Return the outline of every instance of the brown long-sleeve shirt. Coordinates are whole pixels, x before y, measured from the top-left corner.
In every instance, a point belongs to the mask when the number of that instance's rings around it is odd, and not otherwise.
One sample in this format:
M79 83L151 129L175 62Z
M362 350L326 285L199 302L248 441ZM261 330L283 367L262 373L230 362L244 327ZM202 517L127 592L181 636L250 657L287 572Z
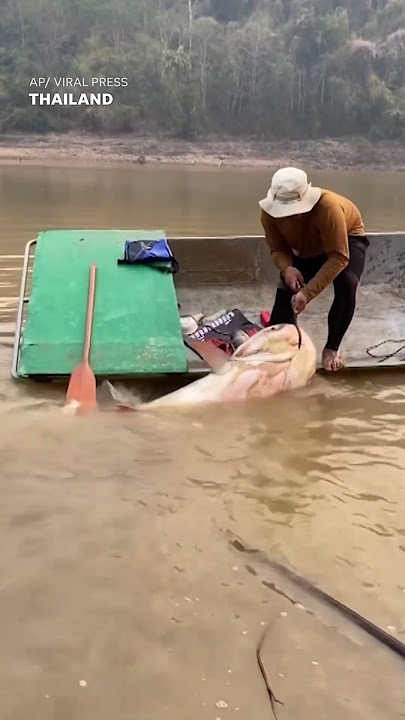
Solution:
M325 254L327 259L318 272L302 290L308 302L321 293L349 263L349 254L348 235L365 236L364 224L359 209L349 200L331 191L323 190L321 198L311 211L302 215L283 218L273 218L262 209L261 214L261 222L265 232L266 240L271 252L273 260L282 274L288 267L293 265L293 252L304 258Z

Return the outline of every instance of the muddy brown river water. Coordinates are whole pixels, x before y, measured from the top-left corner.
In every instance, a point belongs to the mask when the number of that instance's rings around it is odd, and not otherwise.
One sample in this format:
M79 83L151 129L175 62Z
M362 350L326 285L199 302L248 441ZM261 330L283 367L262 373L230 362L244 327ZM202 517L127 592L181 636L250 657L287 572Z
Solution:
M299 606L312 607L300 588L288 588L253 556L238 552L230 541L234 536L320 585L324 590L405 642L405 383L402 371L346 374L332 380L319 377L297 395L235 409L196 410L150 418L108 412L80 420L61 415L62 390L46 385L16 384L10 380L11 344L24 244L41 229L65 227L163 227L168 234L259 234L257 200L267 192L268 174L258 170L175 168L171 167L103 168L22 167L0 166L0 446L1 510L0 596L0 688L2 720L110 720L266 718L273 716L256 660L256 644L268 623L272 633L264 650L266 668L277 696L287 704L278 708L279 718L350 717L399 718L405 716L405 666L362 636L329 635L338 622L328 616L306 618ZM348 194L361 206L369 230L405 230L402 174L315 173L312 181Z

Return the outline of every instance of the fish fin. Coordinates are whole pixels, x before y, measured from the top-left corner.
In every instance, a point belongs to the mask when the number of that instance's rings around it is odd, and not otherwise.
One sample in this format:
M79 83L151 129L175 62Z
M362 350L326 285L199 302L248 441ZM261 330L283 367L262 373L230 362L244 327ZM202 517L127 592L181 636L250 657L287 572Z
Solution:
M229 362L229 358L227 354L215 345L209 340L204 341L188 338L184 339L184 343L191 349L216 373L220 373Z
M110 394L116 405L117 409L122 410L137 410L142 404L142 400L140 396L130 391L122 385L118 385L114 386L108 379L106 382L106 386Z

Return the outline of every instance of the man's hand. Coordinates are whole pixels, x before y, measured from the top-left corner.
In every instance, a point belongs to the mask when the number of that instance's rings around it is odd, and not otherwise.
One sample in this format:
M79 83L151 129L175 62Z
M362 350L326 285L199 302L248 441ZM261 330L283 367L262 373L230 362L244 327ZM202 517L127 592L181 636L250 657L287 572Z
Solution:
M292 297L291 301L291 305L294 311L297 315L301 313L305 308L307 304L307 301L305 295L300 291L299 291Z
M304 280L302 275L300 271L296 268L290 266L285 270L284 275L284 279L285 283L290 290L294 293L299 292L300 288L304 286Z

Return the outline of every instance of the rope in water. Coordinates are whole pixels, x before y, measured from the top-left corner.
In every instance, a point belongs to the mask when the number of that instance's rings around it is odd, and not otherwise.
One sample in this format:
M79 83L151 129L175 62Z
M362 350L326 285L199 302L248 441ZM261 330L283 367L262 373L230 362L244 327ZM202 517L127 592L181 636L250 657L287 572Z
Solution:
M303 578L284 566L271 560L267 560L268 565L279 570L285 576L317 598L324 601L329 605L335 608L348 620L352 622L363 630L369 635L387 647L401 657L405 659L405 644L382 629L358 613L334 598L305 578ZM276 708L276 704L284 705L284 703L277 699L272 690L261 657L261 650L269 629L268 627L264 632L258 645L256 651L257 660L267 691L270 701L271 707L275 720L277 720Z
M264 665L261 658L261 650L267 634L267 630L265 630L262 635L261 639L257 647L256 654L259 667L266 686L267 691L270 701L272 711L276 720L277 720L277 716L275 706L277 704L284 706L284 703L277 699L272 690L266 673Z
M389 648L399 656L405 659L405 644L392 635L370 621L358 613L342 603L327 593L309 580L283 565L266 557L266 564L279 572L297 586L302 588L314 597L337 609L341 615L352 622L363 630L369 635Z
M366 351L369 356L379 360L379 362L383 362L395 356L403 350L405 350L405 339L387 339L375 345L369 347ZM371 351L376 349L387 343L399 343L401 344L399 348L393 352L382 356L380 355L373 355Z
M346 620L350 621L403 659L405 659L405 644L392 635L373 623L332 596L327 593L308 579L298 574L286 566L259 553L264 564L277 571L297 587L303 589L311 596L336 609ZM277 699L272 690L261 657L261 651L270 628L266 627L256 648L256 657L267 691L270 700L272 712L277 720L275 704L285 705ZM259 552L250 548L235 536L230 541L231 546L239 552Z

